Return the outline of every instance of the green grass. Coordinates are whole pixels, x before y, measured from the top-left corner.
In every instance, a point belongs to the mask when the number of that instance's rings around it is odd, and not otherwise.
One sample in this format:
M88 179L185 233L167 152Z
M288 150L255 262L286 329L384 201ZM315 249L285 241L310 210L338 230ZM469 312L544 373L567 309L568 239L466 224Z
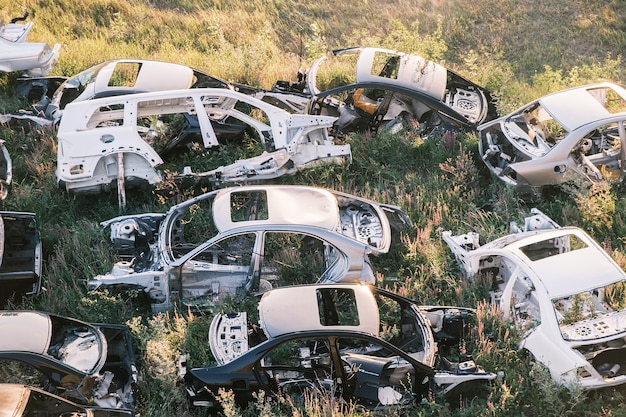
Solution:
M297 69L330 49L357 45L385 47L420 54L438 61L491 90L498 99L498 109L502 114L546 93L602 79L625 83L624 63L620 54L626 47L626 3L615 0L604 1L578 0L567 2L478 0L382 1L349 2L274 0L229 1L151 0L32 0L24 4L0 0L4 21L31 10L35 24L30 40L62 44L60 61L52 74L69 76L106 59L136 57L184 63L225 79L268 88L278 79L294 80ZM494 384L483 398L451 406L434 401L412 411L413 416L600 416L624 416L624 390L619 388L590 393L570 393L552 383L547 371L516 349L520 336L483 303L488 294L485 283L460 281L455 261L440 237L440 230L479 231L484 242L505 234L510 221L521 221L530 209L504 185L493 181L477 156L476 136L471 134L424 142L412 131L393 136L350 135L345 140L353 147L353 165L318 167L278 181L287 184L309 184L332 188L403 207L415 225L398 236L388 256L372 259L381 281L421 303L479 306L479 325L467 347L487 370L505 370L505 384ZM56 141L53 131L31 131L0 126L0 138L6 141L14 162L14 187L1 209L37 212L40 219L44 248L44 279L47 290L42 296L12 305L16 308L40 309L92 321L127 323L132 328L141 380L138 385L138 412L153 417L204 415L189 408L175 375L175 358L181 353L190 353L189 363L195 366L212 363L207 338L211 315L189 315L186 311L153 316L140 293L87 292L85 280L110 270L114 259L108 248L108 236L97 223L120 214L115 194L92 196L68 195L55 187ZM573 184L536 205L562 225L580 225L605 246L622 267L626 267L624 251L626 193L622 186L591 188ZM313 397L300 409L287 399L271 400L261 398L247 410L227 409L225 415L361 415L354 409L341 410L328 400ZM178 188L157 193L129 192L126 213L162 211L201 191ZM164 167L172 172L189 163L200 169L211 169L257 150L227 147L220 154L204 151L182 156ZM11 97L17 74L0 74L0 112L21 106ZM249 308L249 300L231 300L222 310Z

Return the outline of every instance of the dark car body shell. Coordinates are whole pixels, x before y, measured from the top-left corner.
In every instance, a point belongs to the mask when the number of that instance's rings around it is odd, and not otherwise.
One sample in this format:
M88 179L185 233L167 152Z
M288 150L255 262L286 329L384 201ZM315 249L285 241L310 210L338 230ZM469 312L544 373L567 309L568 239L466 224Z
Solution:
M42 289L42 246L37 216L33 213L2 211L0 215L1 242L2 248L0 252L0 302L3 306L8 299L21 297L27 295L35 295L40 293Z
M238 403L243 406L254 399L255 392L264 391L270 394L279 394L295 386L299 391L314 388L330 395L335 395L369 409L416 405L430 393L453 400L461 395L478 392L484 383L494 379L497 375L483 371L470 357L456 352L455 356L466 362L451 362L442 355L436 355L437 350L457 348L466 335L466 321L474 310L455 307L437 306L419 306L410 299L377 287L349 284L325 284L278 289L265 293L259 305L259 313L264 317L260 325L265 334L263 338L257 333L252 347L240 356L231 356L219 366L187 370L185 363L182 370L188 395L193 405L220 410L218 396L220 389L232 390ZM264 299L277 291L289 295L307 305L311 298L298 290L314 290L324 299L326 289L350 290L352 286L353 291L371 290L370 299L357 296L359 306L358 321L342 322L352 308L349 304L336 304L318 301L320 322L302 317L312 310L304 305L302 311L294 312L292 321L283 317L287 311L293 311L296 300L290 300L284 305L285 295L272 301L272 307L264 305ZM379 303L379 308L390 308L399 324L398 334L379 336L383 329L375 334L369 333L371 326L362 321L373 319L367 310L360 310L370 303ZM315 343L322 349L313 348L305 353L301 350L298 368L285 367L282 363L266 363L266 356L272 362L273 352L279 352L297 339L323 341ZM410 384L396 385L395 402L380 393L395 387L387 372L396 365L410 375ZM358 346L371 346L376 348L352 349L342 341L353 338L359 340ZM385 303L378 298L393 300L399 307L380 307ZM253 325L247 334L253 335L256 329ZM294 370L303 376L287 375ZM220 337L219 333L211 333L210 337ZM442 319L437 323L436 315Z
M90 328L93 334L102 335L105 339L101 347L107 351L100 352L99 365L96 366L96 373L87 372L65 363L53 356L49 351L43 354L26 350L0 350L0 363L5 361L9 363L17 361L37 371L47 379L47 389L53 393L82 404L93 404L93 395L94 383L98 383L103 374L108 371L114 373L110 388L118 387L131 394L137 377L137 372L134 362L134 354L130 332L127 326L115 324L91 324L67 317L45 313L41 314L50 317L52 324L50 339L50 347L62 337L66 336L65 331L60 335L52 329ZM121 408L134 409L134 401L131 395L120 400ZM4 316L18 316L24 311L12 311L4 310L0 314ZM7 333L5 328L4 338L19 337Z
M92 406L94 405L83 405L74 403L56 395L34 387L17 384L6 384L2 383L0 386L0 403L0 414L5 416L7 411L9 416L18 417L41 416L48 416L52 417L61 416L67 417L72 416L109 417L135 417L134 411L126 409L114 409Z

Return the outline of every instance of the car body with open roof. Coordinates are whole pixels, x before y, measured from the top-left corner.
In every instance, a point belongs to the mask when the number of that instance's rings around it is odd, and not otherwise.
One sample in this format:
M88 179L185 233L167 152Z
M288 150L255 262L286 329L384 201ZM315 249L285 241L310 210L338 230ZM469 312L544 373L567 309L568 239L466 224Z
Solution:
M243 405L254 398L254 393L262 390L268 393L287 392L301 395L308 390L337 397L369 409L385 409L418 405L430 392L457 401L460 395L477 395L484 383L496 379L497 375L483 370L467 355L460 355L461 362L452 362L437 352L445 346L459 348L459 343L469 332L471 310L454 307L419 307L411 300L380 288L356 284L323 284L279 288L263 293L258 305L259 325L249 327L245 313L216 315L211 326L209 341L218 366L192 369L182 368L187 392L194 406L218 408L215 396L220 389L233 389L236 401ZM263 332L260 344L250 336L259 331Z
M582 229L574 227L562 227L535 208L532 215L526 218L523 229L513 223L511 234L482 245L479 244L479 235L474 232L455 236L449 231L443 232L443 238L452 250L464 275L470 279L479 276L491 281L491 302L498 306L503 316L524 332L520 346L548 368L555 382L574 388L593 389L619 385L626 383L626 304L622 295L626 285L626 275L616 262Z
M623 179L626 155L626 89L613 83L604 82L569 89L544 96L521 107L510 114L478 126L479 150L481 158L496 178L514 187L524 198L531 199L539 198L544 188L562 184L569 181L581 180L589 184L605 181L611 182Z
M219 304L228 296L260 291L273 287L300 283L349 281L374 283L375 279L368 256L388 253L392 240L392 226L399 229L411 224L410 219L399 207L376 202L348 194L315 187L291 185L250 185L212 191L172 207L167 213L151 213L121 216L102 223L110 227L113 246L124 259L117 263L109 274L96 276L88 282L91 289L114 286L141 288L150 298L153 308L160 311L183 305Z

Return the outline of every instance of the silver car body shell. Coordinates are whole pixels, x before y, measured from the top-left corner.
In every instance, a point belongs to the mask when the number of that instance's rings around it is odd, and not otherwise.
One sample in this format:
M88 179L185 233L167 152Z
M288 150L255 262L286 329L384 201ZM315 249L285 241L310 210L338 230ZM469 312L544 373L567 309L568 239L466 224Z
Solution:
M29 22L25 24L17 23L4 24L0 26L0 71L8 72L19 71L27 71L29 76L44 76L49 73L58 60L59 52L61 45L57 44L51 48L45 43L27 42L27 38L32 28L33 22Z
M478 234L472 232L454 237L450 231L444 231L442 237L454 254L464 276L471 279L479 274L490 274L499 286L491 291L492 303L498 306L505 319L510 319L526 332L519 347L530 351L534 357L548 368L554 380L570 388L595 389L626 383L626 375L617 363L598 363L598 359L614 353L623 358L626 347L626 311L605 312L569 323L561 322L563 318L555 307L557 300L571 299L574 295L592 291L613 284L626 282L626 274L606 252L581 229L573 227L561 227L538 210L533 209L533 216L527 217L524 229L512 223L512 234L480 246ZM583 247L531 261L523 249L546 242L557 242L565 235L574 237ZM492 271L498 265L500 270ZM609 372L612 367L616 372Z
M178 270L186 262L228 234L255 233L262 245L262 234L268 231L305 233L328 242L342 252L338 263L331 267L321 281L326 282L362 282L373 283L375 279L368 260L368 254L379 255L388 252L391 242L391 217L395 228L410 225L410 218L398 207L379 203L340 192L307 186L249 185L218 190L199 196L173 207L165 214L155 213L121 216L102 223L104 227L111 227L111 240L126 242L137 227L137 220L157 225L158 230L153 230L154 241L149 250L150 266L137 270L127 261L118 262L111 273L95 277L88 282L91 289L113 285L132 285L143 289L154 302L153 309L160 311L172 308L180 294L180 278L169 272ZM182 213L204 200L213 199L212 214L218 234L180 258L173 253L174 244L171 236ZM266 219L232 222L231 195L248 192L266 192L268 215ZM243 282L216 282L206 286L218 285L220 298L228 294L234 294L243 288L251 290L250 277ZM263 254L263 248L255 248L255 253ZM179 290L170 290L178 286Z
M335 145L328 135L328 129L336 118L321 116L294 115L247 95L226 89L188 89L110 97L67 104L58 129L58 142L57 179L69 190L81 192L97 192L110 186L121 179L154 185L162 180L157 168L163 161L154 149L141 137L137 127L137 117L145 117L170 112L191 113L197 115L204 147L211 148L220 145L211 124L211 120L232 117L244 122L256 131L261 141L271 142L273 150L256 157L237 161L230 165L220 167L208 172L192 173L190 168L184 170L184 175L217 184L227 184L236 182L266 180L293 173L303 168L323 163L351 162L350 145ZM235 103L245 103L263 111L268 119L268 125L235 109ZM116 108L120 110L100 111Z
M605 177L596 166L603 164L610 158L616 166L620 165L625 155L605 150L592 155L581 157L583 161L578 161L573 158L573 152L579 145L583 139L596 129L612 123L623 123L626 119L626 111L611 112L603 105L596 91L612 91L623 100L626 100L626 89L613 83L604 82L570 89L548 95L527 104L508 115L482 124L478 127L478 143L480 156L492 173L501 180L517 188L520 193L534 193L540 196L542 187L549 185L557 185L571 180L575 177L582 177L591 182L601 180ZM517 131L511 121L522 116L538 106L543 113L539 118L539 123L551 119L559 125L565 134L554 144L537 134L533 142L523 139L527 135L521 129ZM626 135L623 130L619 134L618 140L622 150L626 149ZM615 175L621 177L624 166Z

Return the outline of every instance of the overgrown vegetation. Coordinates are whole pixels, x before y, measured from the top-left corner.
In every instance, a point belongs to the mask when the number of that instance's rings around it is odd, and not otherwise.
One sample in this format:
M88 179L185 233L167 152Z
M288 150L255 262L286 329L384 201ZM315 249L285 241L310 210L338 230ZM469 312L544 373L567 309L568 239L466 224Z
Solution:
M68 76L109 58L139 57L183 63L228 80L269 88L276 79L294 79L297 69L330 49L358 45L386 47L420 54L438 61L491 90L498 99L499 113L506 113L532 99L549 92L606 78L622 84L626 79L621 51L626 49L626 3L617 0L556 2L495 0L417 1L402 0L349 2L274 0L227 1L213 0L29 0L19 3L0 0L5 21L27 10L35 14L30 40L64 44L55 74ZM285 183L318 185L401 206L411 216L415 227L400 234L390 254L374 261L381 282L421 303L478 306L479 325L467 349L488 370L504 370L505 382L493 385L485 397L451 406L434 400L410 413L416 416L545 416L624 416L624 387L589 393L570 392L554 384L546 370L516 349L520 335L510 329L484 301L488 296L485 282L461 282L453 258L440 237L440 230L478 231L485 242L506 233L509 221L523 219L530 207L519 201L509 188L491 179L477 156L475 135L452 135L425 143L411 130L398 135L354 135L344 138L353 147L353 165L315 168L279 181ZM0 137L5 140L14 160L14 186L2 210L33 211L40 217L44 248L45 294L10 306L19 309L39 309L96 322L126 323L132 328L141 380L138 385L138 412L149 417L203 415L202 411L191 410L176 379L175 360L180 353L190 353L189 366L212 364L207 338L210 315L192 315L185 311L152 316L141 293L87 292L84 280L110 270L113 260L99 222L120 214L116 195L78 196L61 192L55 184L56 142L53 130L30 131L2 126ZM607 248L622 267L626 267L624 252L626 194L622 186L589 188L578 183L549 195L536 205L560 224L582 226ZM271 399L262 396L247 410L237 409L228 393L224 393L225 415L288 415L301 416L362 415L358 410L341 408L328 398L312 396L300 407L287 398ZM128 192L127 213L162 211L200 191L175 188L159 193ZM223 158L240 158L245 150L228 147L217 152L200 150L169 163L163 170L177 171L181 166L197 163L207 170L223 164ZM0 74L0 112L21 106L11 97L17 74ZM249 300L232 300L221 308L226 311L248 307Z

